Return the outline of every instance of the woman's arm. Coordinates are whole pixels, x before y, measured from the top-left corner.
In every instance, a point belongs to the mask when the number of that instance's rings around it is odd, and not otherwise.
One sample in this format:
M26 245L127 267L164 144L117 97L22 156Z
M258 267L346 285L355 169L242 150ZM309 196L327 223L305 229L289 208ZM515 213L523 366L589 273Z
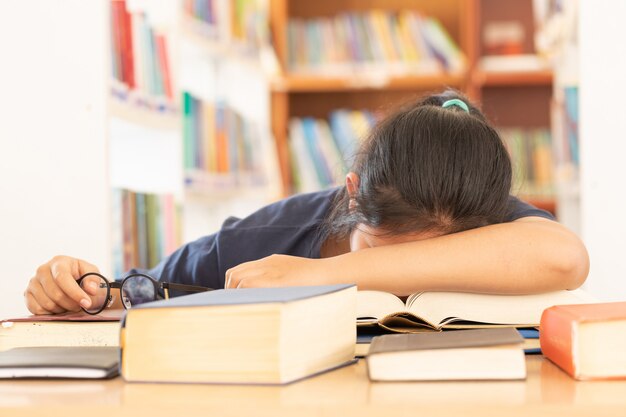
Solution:
M420 291L459 291L506 294L524 294L579 287L587 277L589 266L588 253L577 236L558 223L538 217L526 217L513 222L493 225L445 236L399 244L366 249L324 259L308 259L277 255L240 265L226 272L226 287L288 286L293 285L316 285L334 283L356 283L360 289L371 289L387 291L401 296Z

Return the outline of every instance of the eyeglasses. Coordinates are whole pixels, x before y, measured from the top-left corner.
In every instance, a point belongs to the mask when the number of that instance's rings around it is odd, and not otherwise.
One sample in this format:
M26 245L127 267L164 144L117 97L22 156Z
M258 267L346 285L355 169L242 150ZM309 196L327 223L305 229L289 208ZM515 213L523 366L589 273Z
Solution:
M114 300L111 294L111 288L120 289L121 300L125 310L133 306L156 300L161 299L160 293L163 292L165 299L169 299L169 290L189 292L201 292L213 290L212 288L190 285L157 281L151 276L139 273L130 274L120 282L110 282L102 274L92 272L83 275L76 281L84 292L90 297L91 305L88 309L82 308L86 313L93 315L98 314L108 306L110 306Z

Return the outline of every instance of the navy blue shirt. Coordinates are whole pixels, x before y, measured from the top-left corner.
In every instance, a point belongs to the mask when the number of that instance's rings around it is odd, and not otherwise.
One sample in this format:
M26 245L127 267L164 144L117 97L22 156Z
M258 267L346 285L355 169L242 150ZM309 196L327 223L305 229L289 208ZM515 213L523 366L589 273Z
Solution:
M248 261L257 260L273 254L283 254L311 258L319 258L322 241L320 229L339 187L328 190L294 196L264 207L243 219L229 217L218 232L201 238L183 246L147 273L163 281L205 286L212 288L224 288L225 273L228 269ZM509 199L510 213L506 221L513 221L522 217L537 216L553 220L553 216L548 212L538 209L511 196Z

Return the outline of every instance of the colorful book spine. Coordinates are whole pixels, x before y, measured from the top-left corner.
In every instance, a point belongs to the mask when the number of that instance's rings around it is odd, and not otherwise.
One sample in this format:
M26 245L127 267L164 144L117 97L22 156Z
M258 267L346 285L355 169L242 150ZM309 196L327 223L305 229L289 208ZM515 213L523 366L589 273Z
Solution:
M288 53L287 62L290 70L294 72L323 71L327 73L335 71L352 71L359 68L366 70L375 65L388 72L425 73L462 71L466 65L466 59L458 46L439 21L431 17L424 17L414 11L394 12L374 9L366 12L349 12L326 18L307 19L293 18L287 24Z
M308 117L291 119L289 127L289 149L292 160L292 175L294 182L292 189L296 192L309 192L340 184L352 163L355 154L360 142L367 134L377 121L377 117L372 112L340 109L332 112L327 120Z
M150 268L155 266L164 258L176 250L180 243L180 223L178 218L180 215L173 195L169 194L162 195L147 193L139 193L124 189L114 189L112 202L114 215L113 246L113 269L116 278L122 277L123 273L133 268Z
M162 97L171 101L174 97L173 81L171 71L170 54L166 37L150 25L147 14L138 12L129 13L126 0L115 0L110 2L111 52L111 77L126 88L127 92L137 92L150 97Z
M245 43L255 48L270 44L269 15L269 0L236 0L232 2L233 9L232 14L233 18L232 23L232 35L237 40Z
M534 197L553 197L555 192L553 148L550 131L545 129L501 129L500 133L511 157L513 168L513 192L519 194Z
M263 153L258 150L262 148L263 138L261 134L261 130L257 123L247 118L223 100L211 101L202 99L188 92L183 92L182 96L183 112L183 142L184 168L190 174L187 179L188 183L200 181L198 174L202 173L217 176L229 176L236 182L244 176L248 179L255 177L254 181L260 185L265 181L263 171L264 162L261 158Z

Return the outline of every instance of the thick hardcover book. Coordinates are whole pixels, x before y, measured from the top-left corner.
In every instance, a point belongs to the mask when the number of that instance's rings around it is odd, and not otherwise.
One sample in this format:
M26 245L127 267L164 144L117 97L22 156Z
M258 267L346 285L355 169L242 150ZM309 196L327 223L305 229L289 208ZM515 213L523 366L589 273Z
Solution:
M481 380L522 379L526 377L525 359L522 347L523 339L514 328L492 328L416 334L397 334L374 337L367 360L369 376L372 381L459 380Z
M573 377L577 379L626 379L626 302L615 302L580 305L563 305L555 306L544 311L541 321L540 332L541 349L544 355Z
M122 351L121 373L126 381L169 382L281 384L295 381L349 363L353 360L356 335L354 320L356 312L356 287L349 285L218 290L144 304L129 310L124 318L121 341Z
M115 347L22 347L0 352L0 378L61 378L84 379L104 379L113 377L118 375L119 355L119 348Z

